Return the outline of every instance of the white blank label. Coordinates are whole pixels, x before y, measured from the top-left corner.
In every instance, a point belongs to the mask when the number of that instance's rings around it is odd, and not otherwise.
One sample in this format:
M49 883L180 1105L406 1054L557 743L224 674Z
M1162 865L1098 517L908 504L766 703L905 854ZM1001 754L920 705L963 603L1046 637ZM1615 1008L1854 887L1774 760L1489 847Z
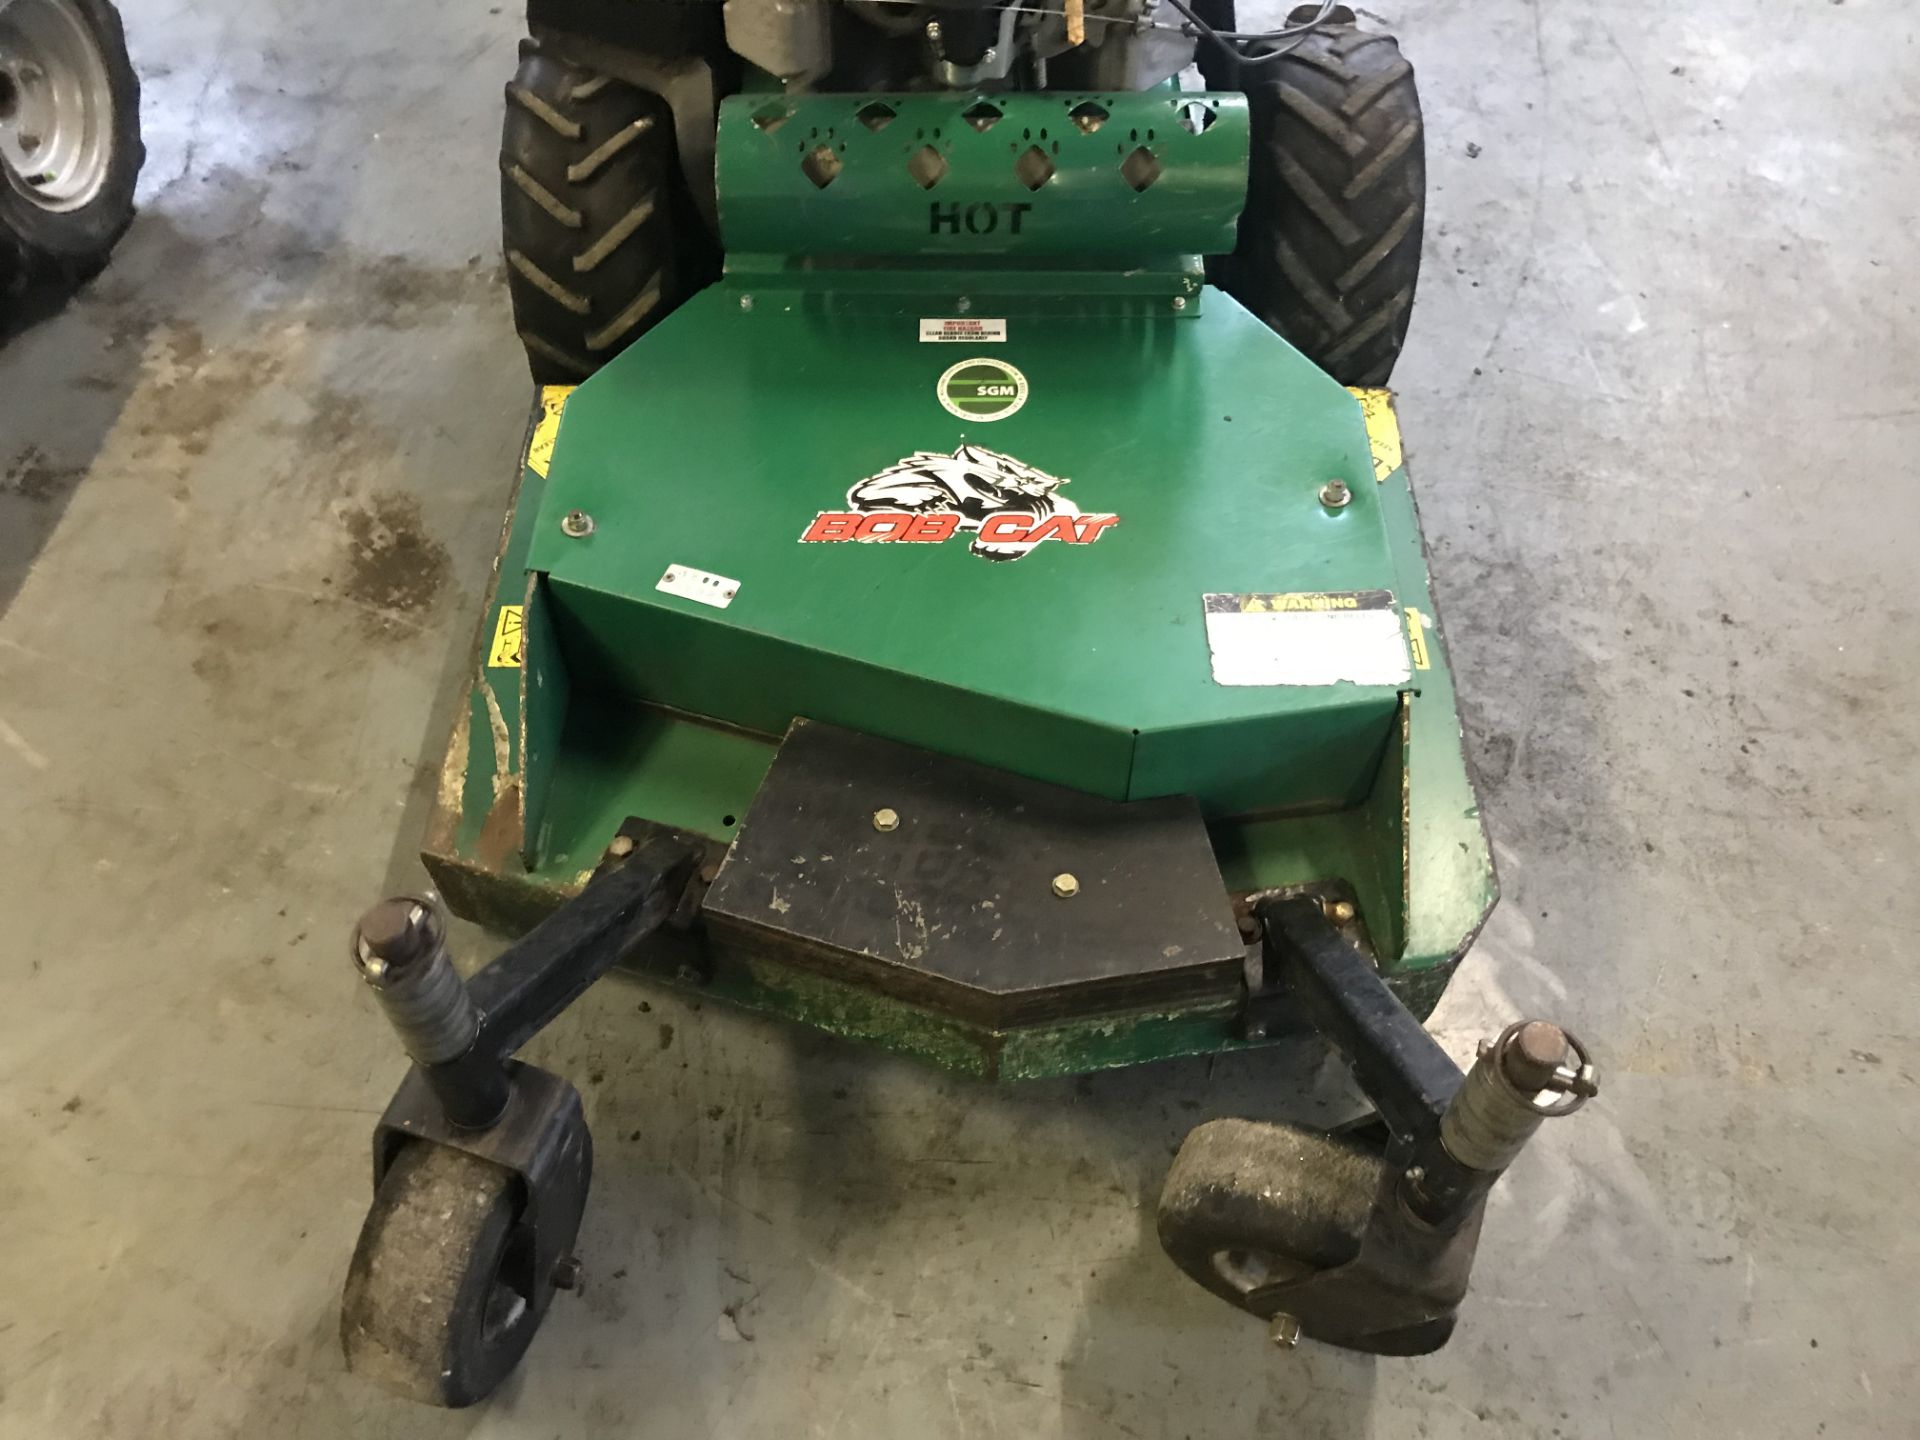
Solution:
M673 565L668 568L656 587L658 591L697 601L721 609L729 606L739 587L739 581L684 565Z

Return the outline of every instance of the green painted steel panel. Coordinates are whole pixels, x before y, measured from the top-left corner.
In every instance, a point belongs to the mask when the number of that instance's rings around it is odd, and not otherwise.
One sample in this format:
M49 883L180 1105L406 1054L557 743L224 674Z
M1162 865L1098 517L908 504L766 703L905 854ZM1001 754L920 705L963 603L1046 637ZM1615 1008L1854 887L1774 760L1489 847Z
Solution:
M591 705L579 707L569 718L549 812L549 831L542 861L557 871L586 870L597 863L608 840L631 815L722 841L730 840L773 759L775 744L740 732L692 723L657 709Z
M523 573L547 481L531 466L520 472L478 635L470 706L456 722L422 856L454 912L508 933L521 933L575 891L621 821L634 814L724 840L756 791L774 752L774 742L601 692L574 695L552 770L540 858L530 871L522 866L516 840L504 850L486 840L520 767L520 729L513 719L522 673L486 664L502 606L519 604L525 593ZM1336 877L1352 884L1387 979L1417 1014L1429 1011L1495 898L1493 866L1461 745L1446 647L1433 608L1411 487L1396 445L1375 489L1400 597L1425 615L1429 668L1416 670L1364 801L1346 809L1318 814L1218 820L1210 828L1225 887L1237 893ZM767 964L715 976L709 995L927 1060L953 1070L1010 1080L1236 1048L1238 1002L1232 994L1180 1013L1095 1015L1032 1030L987 1031L788 967Z
M909 317L984 315L1038 319L1060 317L1162 319L1170 315L1191 319L1201 314L1207 303L1203 261L1197 256L1142 260L1122 267L1091 268L1098 262L1062 257L1021 257L1018 268L984 269L996 262L984 259L966 270L944 261L902 257L860 269L857 286L847 284L847 270L811 257L735 253L727 256L727 275L747 303L802 307L845 314L905 315Z
M735 288L705 291L574 393L567 406L527 564L549 575L556 627L577 687L592 685L776 736L799 714L1118 798L1194 792L1211 815L1352 804L1368 788L1399 701L1396 685L1220 685L1213 680L1201 597L1207 593L1391 591L1398 581L1357 401L1225 296L1198 319L1006 318L1005 342L922 344L916 315L829 312L768 297L745 310ZM1082 543L1045 539L1015 559L982 559L965 531L938 543L802 543L822 512L854 514L848 489L918 453L951 458L965 445L1039 469L1084 516L1118 516ZM978 358L1015 367L1025 400L1002 419L948 411L938 393L945 371ZM738 589L723 609L656 589L668 569L721 575ZM1355 498L1343 511L1324 508L1318 492L1333 477L1347 480ZM592 534L570 539L560 519L575 508L594 517Z
M717 184L723 236L732 253L925 255L963 262L992 255L1128 256L1225 253L1233 248L1246 187L1249 143L1246 98L1238 93L1156 91L1130 94L922 94L738 95L721 104L717 142Z

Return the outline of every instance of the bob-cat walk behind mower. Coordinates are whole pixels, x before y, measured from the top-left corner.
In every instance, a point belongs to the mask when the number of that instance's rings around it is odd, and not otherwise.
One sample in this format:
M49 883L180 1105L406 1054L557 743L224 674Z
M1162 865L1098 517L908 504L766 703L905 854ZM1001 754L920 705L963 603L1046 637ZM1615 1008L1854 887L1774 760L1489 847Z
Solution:
M576 1089L513 1053L613 965L989 1079L1037 1078L1320 1034L1347 1058L1375 1114L1333 1135L1249 1117L1199 1125L1175 1159L1158 1208L1164 1248L1194 1280L1293 1337L1400 1355L1444 1344L1466 1288L1487 1192L1539 1124L1593 1094L1593 1069L1578 1041L1542 1020L1510 1026L1463 1076L1420 1025L1488 913L1496 891L1387 381L1408 324L1421 244L1425 162L1413 73L1393 42L1333 4L1304 5L1276 32L1237 31L1228 0L533 0L501 153L506 258L518 327L540 391L423 857L447 907L519 938L468 980L453 968L434 900L397 897L361 919L352 954L414 1063L374 1134L375 1198L346 1282L342 1333L352 1368L426 1401L457 1406L483 1398L520 1359L557 1290L572 1286L592 1149Z

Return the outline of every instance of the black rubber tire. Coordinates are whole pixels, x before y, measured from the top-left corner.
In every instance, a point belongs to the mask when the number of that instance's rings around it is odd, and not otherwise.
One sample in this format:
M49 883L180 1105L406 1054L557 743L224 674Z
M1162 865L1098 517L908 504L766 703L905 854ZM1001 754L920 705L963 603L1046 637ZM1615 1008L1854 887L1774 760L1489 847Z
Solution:
M517 1185L510 1171L433 1142L408 1143L389 1165L361 1231L344 1288L340 1333L349 1369L407 1398L458 1409L487 1397L520 1360L540 1322L515 1261Z
M1169 1171L1158 1206L1157 1227L1164 1250L1195 1281L1238 1306L1252 1286L1342 1265L1357 1253L1379 1177L1379 1157L1342 1137L1284 1124L1222 1118L1202 1124L1188 1134Z
M113 108L110 146L105 173L98 193L78 208L63 211L50 209L33 195L32 187L5 165L0 164L0 249L10 253L0 257L0 296L9 284L43 283L74 288L99 273L135 217L134 191L145 157L140 124L140 85L129 56L120 14L107 0L70 0L89 32L105 69Z
M1426 189L1423 126L1413 70L1390 35L1360 30L1345 9L1334 12L1343 20L1313 31L1282 59L1237 68L1240 86L1248 95L1252 135L1248 194L1235 251L1215 266L1216 283L1343 384L1370 387L1387 383L1408 329L1420 263Z
M1171 1167L1157 1209L1157 1231L1167 1256L1204 1288L1263 1318L1271 1318L1284 1301L1275 1288L1339 1268L1359 1255L1383 1174L1383 1153L1356 1138L1365 1122L1332 1134L1284 1123L1221 1119L1202 1124L1188 1134ZM1443 1346L1452 1334L1456 1318L1451 1313L1398 1329L1319 1334L1305 1318L1305 1334L1367 1354L1423 1355Z
M520 66L508 88L501 155L503 244L515 321L534 377L541 384L579 382L660 321L707 278L709 244L680 177L670 110L658 95L545 54L538 40L522 41Z

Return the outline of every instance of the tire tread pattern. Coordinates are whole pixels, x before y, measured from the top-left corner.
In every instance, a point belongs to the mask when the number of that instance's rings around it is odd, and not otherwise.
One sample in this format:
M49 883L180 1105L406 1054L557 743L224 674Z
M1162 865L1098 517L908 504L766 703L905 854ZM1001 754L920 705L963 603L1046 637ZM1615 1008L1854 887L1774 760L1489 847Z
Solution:
M507 90L501 155L503 244L515 322L537 383L572 383L582 380L670 312L700 280L704 258L689 227L698 223L680 197L671 115L664 101L655 94L548 54L537 40L522 43L520 66Z
M1345 385L1381 385L1389 378L1410 321L1422 245L1425 187L1424 139L1413 69L1392 37L1342 22L1314 32L1281 60L1240 68L1239 81L1249 94L1253 132L1248 196L1236 250L1215 266L1222 287Z

